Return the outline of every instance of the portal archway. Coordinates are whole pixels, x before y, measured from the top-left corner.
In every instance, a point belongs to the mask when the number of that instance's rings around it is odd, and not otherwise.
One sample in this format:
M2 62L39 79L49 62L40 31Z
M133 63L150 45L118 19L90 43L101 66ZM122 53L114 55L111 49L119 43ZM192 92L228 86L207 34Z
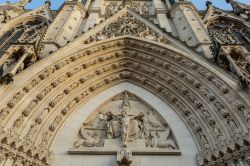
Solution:
M51 145L56 135L70 115L75 113L78 108L103 91L122 82L130 82L146 89L160 98L171 106L176 113L186 122L193 136L197 141L199 152L197 158L201 165L206 164L212 160L220 161L222 154L228 154L228 142L223 140L233 141L229 151L242 151L238 144L243 148L247 141L246 125L248 121L247 111L248 105L243 97L235 91L236 85L234 82L225 76L219 78L219 72L212 68L208 68L208 65L200 59L196 58L191 58L191 55L166 47L132 37L127 37L123 38L119 37L108 41L98 42L90 46L86 46L73 53L69 50L59 50L52 56L47 57L31 67L32 72L25 71L15 77L16 81L9 86L5 87L7 92L3 96L1 115L1 123L5 125L3 139L8 141L8 146L13 142L17 141L11 135L17 136L17 138L24 138L25 147L19 147L19 143L16 147L26 152L31 151L34 156L40 155L40 160L50 164L53 160L52 151L50 151ZM231 95L236 96L238 100L232 101ZM44 66L43 70L38 66ZM10 156L7 155L7 161Z

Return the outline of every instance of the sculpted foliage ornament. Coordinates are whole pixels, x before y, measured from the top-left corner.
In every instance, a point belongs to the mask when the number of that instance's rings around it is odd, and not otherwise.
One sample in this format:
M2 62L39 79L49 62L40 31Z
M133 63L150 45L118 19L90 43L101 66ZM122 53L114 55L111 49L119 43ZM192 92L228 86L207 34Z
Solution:
M126 36L134 36L143 38L161 43L166 44L168 44L168 39L162 35L157 32L153 30L143 22L128 12L127 13L119 17L118 19L111 23L107 25L99 32L95 33L95 34L90 36L87 40L84 41L84 44L89 44L98 41L106 39L109 39L113 37Z

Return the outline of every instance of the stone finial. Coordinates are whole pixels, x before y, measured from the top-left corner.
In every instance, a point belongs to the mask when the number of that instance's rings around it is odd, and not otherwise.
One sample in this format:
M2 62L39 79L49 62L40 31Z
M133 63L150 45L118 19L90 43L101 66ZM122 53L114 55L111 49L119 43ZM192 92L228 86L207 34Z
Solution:
M32 0L21 0L15 4L21 7L25 7L28 3L32 2Z
M234 1L235 0L224 0L227 2L225 3L230 3Z
M211 4L212 6L212 2L210 1L206 1L206 3L207 9Z
M51 0L46 0L45 3L46 6L50 7L51 5Z

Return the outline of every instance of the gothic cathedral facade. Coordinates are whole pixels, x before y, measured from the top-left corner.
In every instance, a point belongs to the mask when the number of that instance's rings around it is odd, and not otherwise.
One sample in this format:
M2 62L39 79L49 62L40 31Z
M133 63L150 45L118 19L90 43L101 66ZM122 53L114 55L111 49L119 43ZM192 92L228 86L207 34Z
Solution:
M233 7L232 11L222 10L208 1L206 11L200 11L190 2L183 0L66 0L58 10L51 10L51 2L47 0L42 6L29 11L24 7L32 0L20 0L15 3L0 4L0 166L168 166L250 166L250 6L233 0L225 0Z

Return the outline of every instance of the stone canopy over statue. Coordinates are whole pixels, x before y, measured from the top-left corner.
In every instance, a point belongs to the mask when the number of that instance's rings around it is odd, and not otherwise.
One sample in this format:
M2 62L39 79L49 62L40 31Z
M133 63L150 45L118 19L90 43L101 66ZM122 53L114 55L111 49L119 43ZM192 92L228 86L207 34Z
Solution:
M159 113L152 109L151 107L136 96L126 91L111 99L102 106L85 121L81 127L77 136L77 137L73 143L73 148L68 152L73 153L84 153L88 154L92 152L94 153L111 154L118 151L122 147L126 147L135 154L156 153L168 154L173 153L175 154L180 153L177 143L171 129Z

